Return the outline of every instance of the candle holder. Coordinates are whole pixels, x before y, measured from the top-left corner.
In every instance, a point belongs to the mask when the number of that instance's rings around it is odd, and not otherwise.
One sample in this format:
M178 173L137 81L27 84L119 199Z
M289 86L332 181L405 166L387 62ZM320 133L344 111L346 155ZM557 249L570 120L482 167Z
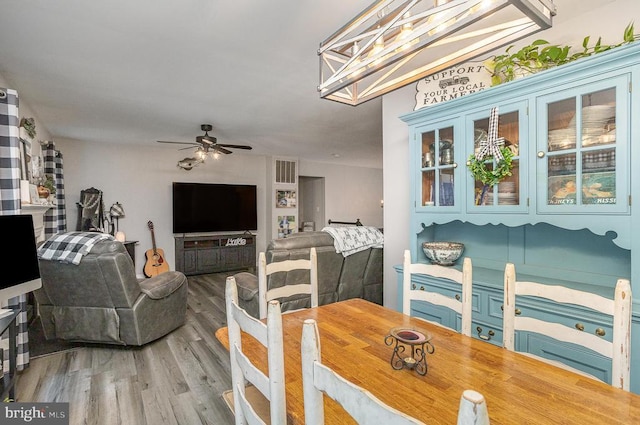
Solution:
M419 330L410 328L397 327L390 330L384 341L387 346L394 346L390 362L393 369L398 370L405 368L415 371L422 376L426 375L428 368L426 358L426 354L434 354L435 348L430 340L432 338L430 334ZM409 356L403 357L408 346L411 350Z

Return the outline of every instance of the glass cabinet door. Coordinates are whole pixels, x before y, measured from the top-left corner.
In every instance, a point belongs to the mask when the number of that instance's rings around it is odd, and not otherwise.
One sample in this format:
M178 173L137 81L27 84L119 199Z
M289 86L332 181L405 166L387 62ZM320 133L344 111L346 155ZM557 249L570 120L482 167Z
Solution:
M455 126L453 122L447 122L437 126L418 130L418 144L420 148L419 165L421 176L419 183L417 198L420 203L417 207L446 207L452 209L459 205L458 196L459 190L457 186L455 169L457 168L456 155L463 154L461 146L459 151Z
M540 175L545 181L538 181L538 210L545 212L574 212L578 211L599 213L604 210L624 212L628 210L628 191L622 163L627 157L627 94L628 81L626 75L587 86L568 92L564 92L541 98L537 113L543 122L539 148L537 153Z
M512 162L511 176L507 176L494 186L486 186L482 181L473 179L470 173L471 189L468 193L467 205L470 212L483 213L491 210L509 212L526 209L526 202L522 202L526 197L525 173L521 173L521 158L525 157L526 145L523 140L527 131L526 102L498 107L498 137L503 139L502 146L510 150L513 155ZM467 129L468 139L473 141L473 148L470 154L476 155L480 150L481 142L488 139L490 109L467 116ZM491 172L497 164L494 158L488 157L485 161L485 168Z

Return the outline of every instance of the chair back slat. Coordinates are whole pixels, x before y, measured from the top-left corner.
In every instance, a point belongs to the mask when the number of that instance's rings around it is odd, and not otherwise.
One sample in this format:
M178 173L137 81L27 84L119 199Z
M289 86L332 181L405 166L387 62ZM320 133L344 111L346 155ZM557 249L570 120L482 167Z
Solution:
M547 285L539 283L526 281L517 281L516 294L523 296L529 296L542 297L563 304L573 304L589 308L607 315L613 315L614 311L614 300L595 294L561 286L555 285Z

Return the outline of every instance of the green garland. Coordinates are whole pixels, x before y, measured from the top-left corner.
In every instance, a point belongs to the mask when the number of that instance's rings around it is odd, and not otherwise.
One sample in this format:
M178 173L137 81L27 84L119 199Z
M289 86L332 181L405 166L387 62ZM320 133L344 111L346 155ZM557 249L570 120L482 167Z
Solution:
M471 173L475 180L480 180L485 186L493 186L497 184L506 177L512 175L511 171L513 167L512 161L513 155L512 151L506 147L501 147L500 150L504 159L496 163L493 169L488 169L487 164L493 164L492 160L493 156L488 156L479 161L474 154L470 155L469 159L467 164Z

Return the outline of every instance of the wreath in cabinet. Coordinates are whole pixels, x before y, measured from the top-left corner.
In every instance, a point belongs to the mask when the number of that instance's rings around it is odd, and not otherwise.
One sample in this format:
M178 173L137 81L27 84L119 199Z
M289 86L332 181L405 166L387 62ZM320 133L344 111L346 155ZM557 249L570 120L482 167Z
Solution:
M512 175L512 171L513 166L512 161L513 153L508 147L499 147L502 160L497 160L495 165L490 170L488 167L492 162L493 156L486 156L479 160L473 153L470 157L467 164L471 173L475 180L481 181L485 186L493 186L497 184L505 178Z
M486 188L497 184L506 177L512 175L511 171L513 167L512 161L513 153L509 148L504 146L504 138L498 138L498 107L492 107L489 122L489 130L486 139L480 141L480 147L479 151L469 157L467 164L471 173L475 180L481 181ZM492 165L490 170L487 165ZM492 160L496 160L494 165Z

